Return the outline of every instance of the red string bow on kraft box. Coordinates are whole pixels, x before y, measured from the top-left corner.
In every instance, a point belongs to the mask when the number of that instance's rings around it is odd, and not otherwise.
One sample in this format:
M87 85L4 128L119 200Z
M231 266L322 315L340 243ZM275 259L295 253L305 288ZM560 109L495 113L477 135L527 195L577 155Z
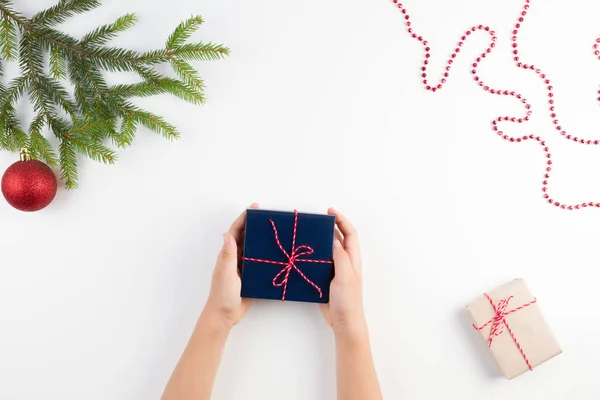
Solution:
M322 303L329 302L329 287L334 274L332 257L335 216L326 215L251 209L247 210L242 263L242 297Z
M543 317L537 303L537 299L533 297L523 279L517 279L494 290L485 294L467 307L474 321L473 327L484 337L499 368L507 379L511 379L560 354L562 350Z

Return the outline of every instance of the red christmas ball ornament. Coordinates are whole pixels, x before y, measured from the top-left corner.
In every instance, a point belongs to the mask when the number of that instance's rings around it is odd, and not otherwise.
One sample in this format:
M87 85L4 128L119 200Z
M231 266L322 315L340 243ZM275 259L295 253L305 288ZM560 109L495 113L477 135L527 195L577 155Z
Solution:
M38 211L49 205L55 197L57 190L57 179L52 169L42 162L37 160L32 160L30 154L27 149L21 149L20 154L20 160L11 165L5 172L2 178L1 185L2 193L9 204L18 210L28 212Z

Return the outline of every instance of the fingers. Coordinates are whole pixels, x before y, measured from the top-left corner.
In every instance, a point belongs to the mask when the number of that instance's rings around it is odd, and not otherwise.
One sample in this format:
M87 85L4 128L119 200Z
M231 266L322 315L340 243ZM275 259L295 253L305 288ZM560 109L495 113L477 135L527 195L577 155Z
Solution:
M355 229L347 218L340 212L330 207L327 213L336 217L336 223L344 237L344 246L348 251L349 247L352 248L358 249L358 242L357 233Z
M246 215L246 211L245 211L234 221L229 230L229 234L234 237L235 241L242 242L245 227ZM254 203L249 206L249 208L259 208L259 205L256 203Z
M344 249L340 241L336 239L334 242L333 256L333 260L335 271L335 275L336 279L344 280L351 274L353 275L355 272L352 266L349 255Z
M360 250L357 232L348 219L340 212L332 208L330 208L327 213L336 217L336 224L343 235L344 239L343 242L343 246L347 252L351 260L353 266L359 275L362 267L361 262Z
M224 233L223 236L223 245L220 253L218 259L216 269L222 270L223 269L237 271L237 253L238 253L236 241L234 237L229 233Z
M337 227L335 227L334 232L334 239L336 239L341 242L343 242L343 236Z

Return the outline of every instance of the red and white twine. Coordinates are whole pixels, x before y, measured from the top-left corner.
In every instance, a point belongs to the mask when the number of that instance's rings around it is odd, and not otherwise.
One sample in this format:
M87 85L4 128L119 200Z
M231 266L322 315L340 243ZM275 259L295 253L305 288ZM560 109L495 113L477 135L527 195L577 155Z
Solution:
M478 56L473 63L471 72L474 80L484 91L501 96L510 96L519 100L525 108L525 114L519 117L499 116L492 121L492 129L498 136L510 142L522 142L530 140L535 141L541 146L545 154L546 162L545 172L542 184L543 197L549 203L562 209L575 210L590 207L600 207L600 202L584 202L570 205L559 202L548 193L548 182L552 168L551 154L546 143L541 137L532 134L520 137L510 136L500 129L500 123L505 122L522 123L529 120L532 114L531 105L522 95L514 91L490 88L478 75L477 68L496 46L497 37L494 31L488 26L479 25L473 26L464 33L447 62L443 76L437 84L429 82L427 78L427 67L431 56L429 43L421 36L414 32L406 7L397 0L393 0L403 15L408 33L424 46L425 58L421 67L423 83L426 90L433 92L440 90L446 82L453 63L468 37L478 31L484 31L490 36L491 40L485 51ZM600 141L583 138L569 134L559 122L555 108L553 87L549 78L541 69L533 65L522 62L519 56L518 45L518 34L530 7L531 0L525 0L525 3L514 26L512 33L512 48L513 58L518 68L534 71L544 83L547 90L549 113L556 130L565 138L581 144L590 145L599 145ZM600 60L600 38L593 45L594 53Z
M298 262L319 263L332 264L332 261L324 260L317 260L301 258L300 257L312 255L315 251L312 247L305 245L296 246L296 242L298 219L298 212L294 209L294 221L291 253L287 252L280 242L277 228L273 220L269 219L274 232L274 237L278 247L286 257L288 261L284 262L246 257L242 257L243 260L255 262L272 264L285 266L275 275L272 281L273 286L279 287L283 287L282 298L284 302L286 294L288 281L291 271L295 270L303 279L317 290L321 299L323 295L321 288L312 281L300 270L296 264ZM283 280L279 280L283 275Z
M517 338L506 320L506 317L511 314L515 313L537 302L537 299L534 298L534 300L509 311L506 311L507 307L513 296L500 300L497 305L496 305L488 294L483 294L488 300L495 311L496 315L486 323L479 327L474 324L472 325L478 332L491 325L490 334L488 340L488 347L491 347L493 342L494 338L500 335L504 332L505 326L523 357L529 369L532 371L533 367L529 359Z

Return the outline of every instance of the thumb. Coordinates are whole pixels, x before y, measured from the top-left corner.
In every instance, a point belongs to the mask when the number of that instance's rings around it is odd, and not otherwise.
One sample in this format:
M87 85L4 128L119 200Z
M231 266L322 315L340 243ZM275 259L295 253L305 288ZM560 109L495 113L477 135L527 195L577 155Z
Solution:
M237 268L237 245L235 240L231 234L225 233L223 236L223 245L220 253L218 259L218 267L228 269L232 268L233 269Z
M334 240L333 260L335 271L335 276L343 279L353 272L353 271L349 256L338 239Z

